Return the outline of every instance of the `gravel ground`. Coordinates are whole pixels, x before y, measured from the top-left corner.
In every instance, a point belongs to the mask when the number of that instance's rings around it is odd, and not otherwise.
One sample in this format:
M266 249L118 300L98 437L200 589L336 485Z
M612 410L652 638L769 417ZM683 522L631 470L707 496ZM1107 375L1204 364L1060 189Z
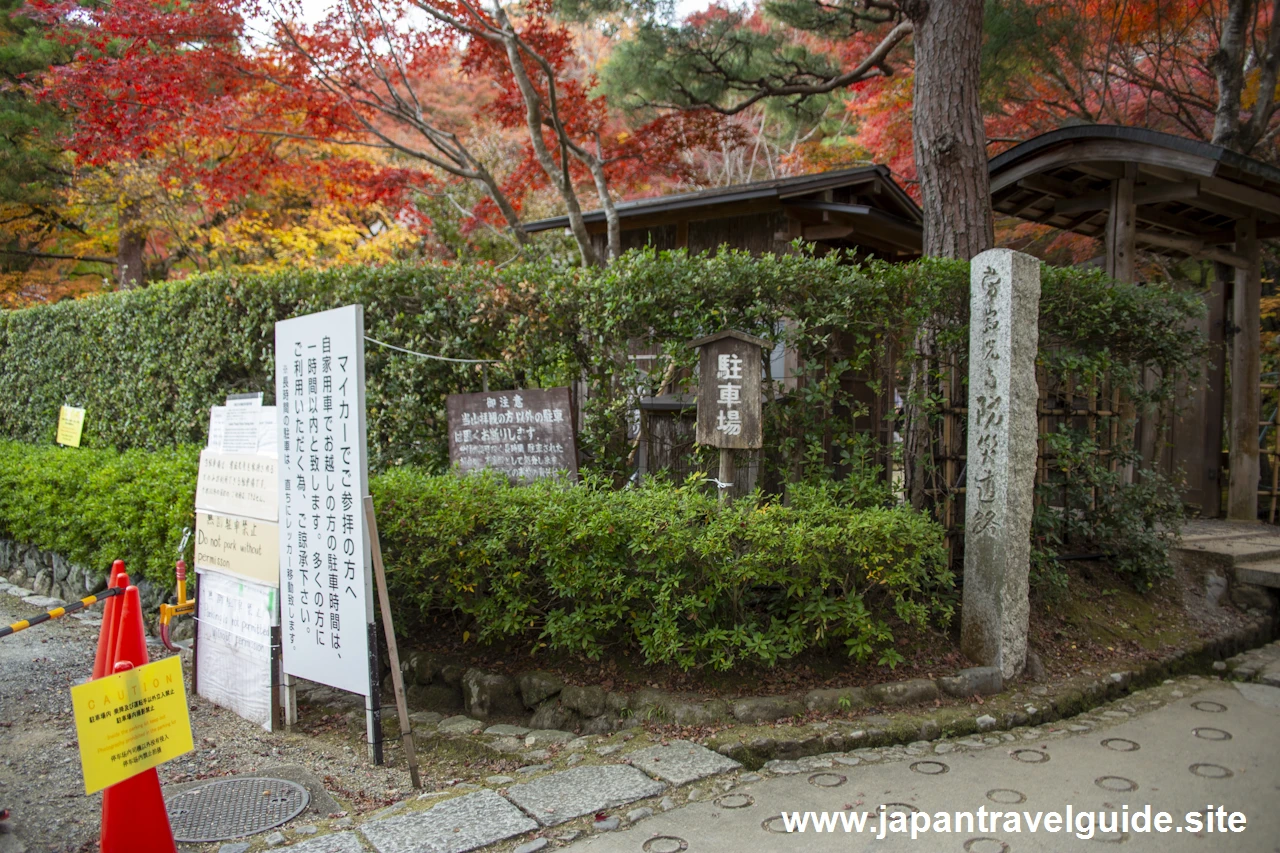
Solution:
M98 849L101 795L85 796L69 689L90 675L100 622L101 603L86 613L49 621L0 640L0 809L9 809L12 817L0 827L0 853L31 851L86 853ZM292 732L270 733L190 693L190 666L185 666L196 750L158 768L163 786L229 775L268 774L273 766L298 765L316 776L340 810L321 814L310 808L282 830L289 838L293 827L340 825L413 794L393 725L388 726L385 767L372 766L366 757L362 700L325 707L299 703L300 722ZM485 755L437 751L428 753L420 746L418 752L425 791L438 790L514 768ZM0 624L6 625L41 612L16 598L0 592ZM217 851L219 844L180 844L182 851ZM168 654L158 643L150 649L153 661ZM262 835L252 839L259 848Z
M0 808L10 809L9 832L0 836L0 851L77 850L86 840L97 837L101 795L85 797L70 702L69 687L91 674L96 637L94 629L65 617L0 639ZM0 625L33 616L40 611L8 595L0 595Z

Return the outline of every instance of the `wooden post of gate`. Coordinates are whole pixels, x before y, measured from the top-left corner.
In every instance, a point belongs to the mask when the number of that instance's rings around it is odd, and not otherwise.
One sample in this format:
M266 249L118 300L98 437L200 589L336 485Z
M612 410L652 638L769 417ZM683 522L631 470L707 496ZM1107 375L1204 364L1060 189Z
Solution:
M402 741L413 787L417 789L421 787L415 749L412 737L411 723L408 715L406 697L390 605L386 579L372 497L367 495L362 499L370 538L371 552L377 590L389 654L393 685L399 720Z
M744 449L759 449L762 445L762 398L763 354L772 347L767 340L733 330L725 330L690 342L689 346L700 350L696 437L697 443L720 448L718 485L720 500L727 503L735 475L733 451Z

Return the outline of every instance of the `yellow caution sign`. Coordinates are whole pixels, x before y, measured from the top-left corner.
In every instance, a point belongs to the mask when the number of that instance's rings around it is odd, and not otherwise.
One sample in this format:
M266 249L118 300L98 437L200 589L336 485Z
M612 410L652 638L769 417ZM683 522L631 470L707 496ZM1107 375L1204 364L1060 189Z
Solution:
M93 680L70 688L81 757L86 794L93 793L191 751L193 740L180 660L176 655L139 668Z
M72 407L63 405L60 410L56 439L56 443L72 447L79 447L81 438L85 412L83 408Z

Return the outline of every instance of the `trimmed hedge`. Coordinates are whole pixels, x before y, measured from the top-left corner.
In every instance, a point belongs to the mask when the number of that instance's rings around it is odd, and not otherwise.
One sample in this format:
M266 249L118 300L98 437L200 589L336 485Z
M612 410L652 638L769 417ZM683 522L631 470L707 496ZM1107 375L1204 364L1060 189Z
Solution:
M728 668L743 660L770 665L811 648L832 648L891 665L901 659L891 645L895 624L919 628L949 622L954 605L942 529L912 509L851 505L848 491L831 484L795 486L789 507L754 497L723 506L695 485L652 484L619 492L597 477L578 487L545 481L519 488L491 476L434 475L406 467L371 478L398 625L407 634L417 625L453 621L459 635L474 635L479 641L570 651L597 658L611 646L626 647L652 663ZM0 441L0 534L61 553L73 561L105 571L115 557L167 589L172 582L172 565L181 529L192 522L197 453L191 448L156 452L36 448Z
M953 585L940 525L909 509L843 505L835 485L797 485L787 507L754 495L723 506L696 484L655 483L618 492L598 478L576 487L547 481L514 488L498 477L433 477L404 468L379 477L376 492L384 548L391 552L397 597L424 619L440 612L458 612L482 642L536 637L536 645L597 657L613 643L640 650L646 662L727 669L741 660L772 665L812 647L837 647L857 658L892 664L900 659L892 647L891 620L917 627L948 622L953 608L947 594Z
M113 559L124 559L133 577L146 577L164 589L172 588L174 565L183 527L192 526L199 451L189 447L153 452L35 447L11 441L0 441L0 533L13 540L59 553L73 563L107 574ZM190 544L184 558L191 560Z
M0 436L38 444L52 443L61 404L86 408L83 443L88 447L161 449L205 443L210 407L222 403L227 393L263 391L269 404L274 398L274 325L277 320L358 302L364 304L368 336L414 350L454 357L502 358L507 325L518 328L521 322L500 310L486 310L496 292L521 280L483 267L407 266L351 267L321 272L288 272L268 277L213 275L0 314ZM447 465L444 396L481 388L480 367L400 355L371 344L367 348L369 451L375 468L399 464ZM501 364L491 369L494 388L549 379L525 359L510 372Z
M914 331L924 322L936 327L940 349L951 352L967 341L969 264L930 258L908 264L849 264L838 252L819 258L798 254L757 257L727 249L713 256L637 249L604 268L419 264L288 271L269 276L213 274L0 315L0 436L38 444L52 443L61 404L86 408L84 443L90 447L157 449L204 443L210 408L231 392L264 391L268 402L274 398L274 322L354 302L364 304L368 336L406 349L446 356L497 360L488 368L490 388L549 387L584 379L590 391L582 402L586 423L579 440L583 469L626 480L632 450L627 427L637 396L658 393L665 377L687 376L697 357L686 342L727 326L794 346L806 364L802 405L775 408L766 421L766 445L782 451L787 480L828 473L819 468L849 453L855 401L823 377L877 370L891 352L903 377L912 375ZM1169 387L1200 355L1184 329L1200 307L1196 294L1116 283L1096 272L1042 267L1041 362L1056 373L1109 371L1141 394L1135 378L1154 365ZM482 390L480 366L417 358L369 344L366 348L370 462L375 471L409 463L439 473L447 467L446 395ZM643 366L631 357L639 344L661 350Z

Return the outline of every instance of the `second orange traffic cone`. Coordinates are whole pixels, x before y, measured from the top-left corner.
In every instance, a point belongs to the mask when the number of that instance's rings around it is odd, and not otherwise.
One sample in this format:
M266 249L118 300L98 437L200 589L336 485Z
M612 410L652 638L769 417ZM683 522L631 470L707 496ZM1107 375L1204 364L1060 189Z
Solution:
M92 678L99 678L112 673L113 661L111 657L114 643L114 639L119 619L120 596L113 596L105 601L102 622L93 671ZM128 577L125 571L125 563L121 560L115 560L110 570L108 588L128 587Z
M151 768L103 790L100 851L105 853L177 853L156 769ZM119 623L114 639L111 671L120 673L149 662L138 587L128 586L119 610Z

